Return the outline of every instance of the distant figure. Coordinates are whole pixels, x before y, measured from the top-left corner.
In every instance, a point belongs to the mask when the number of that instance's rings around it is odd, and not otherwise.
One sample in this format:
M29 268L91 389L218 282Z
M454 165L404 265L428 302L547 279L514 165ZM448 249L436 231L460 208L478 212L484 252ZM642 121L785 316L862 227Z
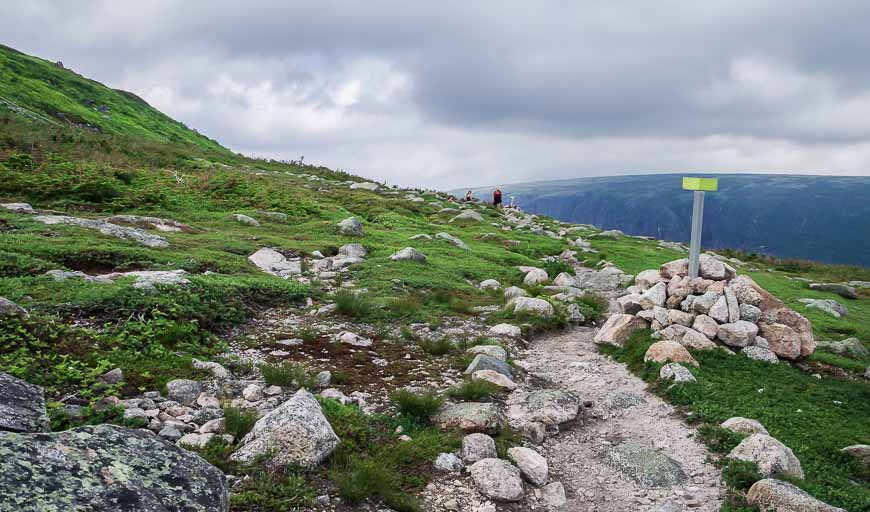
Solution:
M515 196L511 195L510 198L510 202L508 206L510 208L515 208Z
M502 206L502 193L500 189L501 188L496 188L493 194L493 203L496 208L501 208Z
M466 202L470 202L474 201L473 191L472 190L468 190L465 196L465 200Z

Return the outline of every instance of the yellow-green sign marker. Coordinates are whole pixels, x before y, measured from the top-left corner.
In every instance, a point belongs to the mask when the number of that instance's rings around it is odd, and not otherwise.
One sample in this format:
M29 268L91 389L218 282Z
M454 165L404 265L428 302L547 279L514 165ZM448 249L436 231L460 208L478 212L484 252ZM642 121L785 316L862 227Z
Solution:
M689 271L689 276L692 278L698 277L700 249L701 241L705 192L714 192L718 190L718 178L687 177L683 177L682 184L683 189L693 191L694 195L690 248Z

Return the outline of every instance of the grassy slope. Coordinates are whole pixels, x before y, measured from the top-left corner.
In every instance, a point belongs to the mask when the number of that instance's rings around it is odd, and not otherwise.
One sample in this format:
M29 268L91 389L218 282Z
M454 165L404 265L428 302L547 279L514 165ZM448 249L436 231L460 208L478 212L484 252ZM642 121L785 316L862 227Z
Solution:
M151 107L143 100L130 93L108 88L97 82L85 78L67 69L62 69L47 61L23 54L0 44L0 106L7 101L36 115L40 118L62 123L87 124L104 133L130 135L152 140L193 145L216 151L225 150L218 143L199 134ZM109 111L104 113L97 109L102 106L108 107Z

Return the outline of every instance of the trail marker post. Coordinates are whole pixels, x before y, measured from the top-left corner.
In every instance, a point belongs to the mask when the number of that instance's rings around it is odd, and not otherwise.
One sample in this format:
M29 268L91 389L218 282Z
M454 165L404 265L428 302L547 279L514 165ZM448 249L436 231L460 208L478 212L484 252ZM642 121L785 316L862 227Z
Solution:
M699 263L702 229L705 192L714 192L718 190L718 178L683 177L682 188L685 190L692 190L694 195L690 247L689 270L689 277L692 278L698 277L699 269Z

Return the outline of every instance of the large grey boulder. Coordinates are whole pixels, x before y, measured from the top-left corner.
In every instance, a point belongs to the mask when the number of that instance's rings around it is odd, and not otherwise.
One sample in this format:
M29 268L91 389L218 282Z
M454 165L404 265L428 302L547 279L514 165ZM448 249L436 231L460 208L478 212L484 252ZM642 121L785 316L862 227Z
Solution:
M699 260L699 275L705 279L717 281L726 280L727 272L725 264L714 257L707 254L701 254Z
M505 299L509 301L514 298L519 297L525 297L529 295L527 291L521 288L515 286L511 286L505 290L504 295Z
M773 477L781 475L804 480L804 474L800 462L794 454L792 450L771 436L763 434L753 434L746 438L728 454L728 458L751 462L757 465L760 474L766 477Z
M427 257L412 247L407 247L390 256L390 259L396 261L408 261L425 262L427 259Z
M435 235L435 239L443 240L461 249L466 250L471 250L471 248L464 242L458 238L446 232L440 232Z
M505 419L497 405L492 403L464 402L463 403L443 405L431 418L432 423L444 430L459 429L465 432L479 432L491 434L498 434L504 425Z
M471 210L466 210L452 218L449 222L451 223L458 222L484 222L483 218L478 212Z
M0 203L0 207L11 211L15 213L26 214L33 214L37 213L35 209L28 203Z
M0 297L0 317L7 316L14 316L27 317L27 311L14 302L5 298L6 297Z
M485 354L501 361L507 361L507 353L504 348L496 345L478 345L468 349L467 352L471 354Z
M221 512L229 509L228 488L223 473L197 455L174 445L149 432L107 425L81 427L58 433L40 434L0 433L0 511L105 511L150 512L186 511L193 512Z
M825 504L794 485L777 479L763 479L754 483L750 488L747 495L747 502L761 510L773 510L777 512L846 512L846 510Z
M363 226L360 220L355 217L350 217L340 221L337 225L337 229L340 234L354 236L364 236L364 231Z
M286 279L291 276L301 274L301 263L287 260L285 256L272 248L262 248L248 256L248 260L263 271Z
M368 254L368 250L361 244L357 243L349 243L351 244L346 244L340 247L338 251L338 257L342 258L362 260Z
M547 483L549 477L547 460L537 452L530 448L517 446L508 449L507 454L508 458L519 468L522 475L527 481L536 486L540 487Z
M828 352L847 357L855 357L860 358L870 356L870 351L856 338L850 338L840 341L821 341L817 343L817 350L820 351Z
M185 379L176 379L166 383L167 393L167 398L180 404L185 405L189 405L193 404L203 390L203 386L201 382Z
M511 367L504 361L486 354L477 354L464 372L466 375L470 375L478 371L485 370L491 370L499 373L513 380L513 375Z
M379 184L371 182L356 182L351 184L349 188L354 189L365 190L373 192L377 192L381 190L381 186Z
M508 302L506 308L516 314L527 314L544 317L551 317L556 312L551 304L543 299L527 297L515 297Z
M607 456L610 465L643 487L650 488L668 488L681 483L687 479L686 475L678 463L655 449L649 448L637 443L629 441L609 449Z
M235 221L244 225L255 227L259 227L260 223L255 219L249 216L242 214L232 214L231 217Z
M250 462L259 457L265 457L264 463L267 467L278 468L296 466L309 468L315 466L328 457L337 446L340 441L322 412L320 405L311 393L301 388L294 396L256 422L253 428L241 441L241 447L230 456L231 460L242 462Z
M5 431L28 433L33 432L44 432L50 430L50 423L46 413L43 389L39 386L31 384L0 371L0 430Z
M87 219L58 215L40 215L32 218L34 220L49 225L63 224L80 226L89 229L94 229L105 235L123 239L129 239L151 248L164 248L169 247L168 241L164 238L160 236L148 233L140 229L118 225L102 220Z
M578 416L580 409L580 401L575 395L561 390L545 389L531 392L526 398L525 409L525 420L550 425L557 425L574 420Z
M520 501L524 495L520 470L507 461L494 458L488 458L479 461L469 467L469 473L482 494L494 500L504 502L513 502Z
M462 441L462 458L468 463L474 463L487 458L498 458L495 441L488 435L481 433L472 433L464 437Z
M528 286L539 284L546 282L550 278L545 270L537 268L534 268L527 272L523 280L523 283Z
M857 299L857 293L855 288L846 284L832 283L809 283L809 288L816 290L834 293L848 299Z

